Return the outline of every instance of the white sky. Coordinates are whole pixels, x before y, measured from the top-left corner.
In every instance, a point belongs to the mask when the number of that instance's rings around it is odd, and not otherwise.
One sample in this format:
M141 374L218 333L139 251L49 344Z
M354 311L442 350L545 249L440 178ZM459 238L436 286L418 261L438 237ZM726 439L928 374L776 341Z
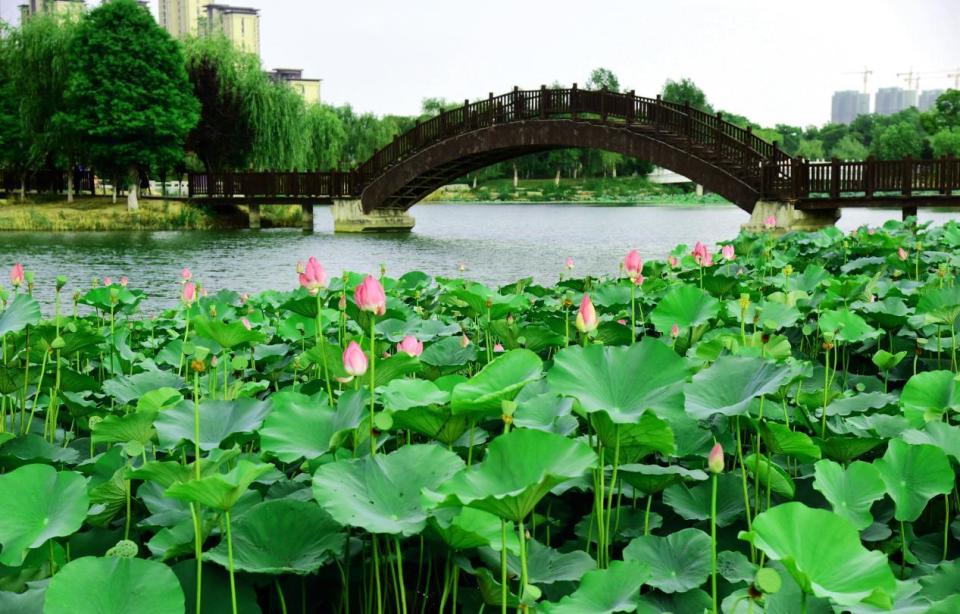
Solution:
M435 95L457 100L504 92L516 85L533 88L556 81L583 84L592 68L602 65L615 71L623 87L653 97L667 78L691 77L704 90L715 106L745 115L760 123L821 124L829 120L830 96L835 89L861 89L862 76L844 72L873 68L869 89L905 84L896 72L960 71L960 0L474 0L351 0L224 0L230 4L261 9L262 58L265 67L303 67L306 76L323 78L323 100L335 104L350 102L357 110L411 115L419 110L422 98ZM921 75L921 89L943 88L953 83L942 74ZM13 20L18 0L0 0L0 17ZM157 0L150 0L156 14Z

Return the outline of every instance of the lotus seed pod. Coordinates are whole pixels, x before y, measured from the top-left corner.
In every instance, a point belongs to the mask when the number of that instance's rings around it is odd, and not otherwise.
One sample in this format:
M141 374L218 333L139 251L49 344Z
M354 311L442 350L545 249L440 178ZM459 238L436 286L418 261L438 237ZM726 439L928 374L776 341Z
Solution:
M129 559L136 558L139 549L136 543L130 540L122 540L106 552L106 557L123 558Z
M99 424L104 420L101 416L93 415L88 418L88 427L91 431Z

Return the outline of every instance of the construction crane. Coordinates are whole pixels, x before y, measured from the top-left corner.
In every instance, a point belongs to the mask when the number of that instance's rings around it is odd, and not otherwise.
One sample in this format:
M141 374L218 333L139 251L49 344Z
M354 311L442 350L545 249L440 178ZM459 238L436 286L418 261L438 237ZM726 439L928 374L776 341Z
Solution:
M869 76L873 74L872 70L865 66L862 71L855 71L842 73L847 75L854 74L862 75L863 81L863 93L865 94L869 93L867 92L868 80Z

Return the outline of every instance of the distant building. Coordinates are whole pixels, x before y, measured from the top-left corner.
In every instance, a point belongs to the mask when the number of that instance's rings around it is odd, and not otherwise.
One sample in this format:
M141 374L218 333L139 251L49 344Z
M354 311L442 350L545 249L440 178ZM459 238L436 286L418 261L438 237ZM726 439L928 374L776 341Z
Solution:
M249 53L260 54L260 36L259 13L257 9L239 7L223 4L217 4L211 0L159 0L159 24L173 36L180 39L218 33L223 35L239 49Z
M936 89L934 90L926 90L920 94L918 107L920 111L926 111L933 107L938 97L946 91L942 89Z
M869 113L869 94L859 92L852 90L834 92L832 99L831 110L831 122L837 124L850 124L857 116Z
M63 14L73 16L78 16L85 8L85 4L84 0L28 0L30 1L19 6L21 23L30 17L37 14Z
M906 90L900 87L890 87L888 88L881 88L877 91L875 101L875 113L882 115L892 115L908 108L917 106L917 92L914 90Z
M303 69L278 68L267 73L272 80L279 82L286 82L296 91L300 94L307 104L318 104L321 100L321 79L315 79L303 78Z

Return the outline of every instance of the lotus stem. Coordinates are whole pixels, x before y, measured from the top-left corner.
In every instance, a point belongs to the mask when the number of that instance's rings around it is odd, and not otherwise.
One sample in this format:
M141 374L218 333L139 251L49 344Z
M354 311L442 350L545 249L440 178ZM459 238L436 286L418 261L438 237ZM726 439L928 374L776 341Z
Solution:
M394 541L396 553L397 582L399 590L399 595L401 607L401 613L406 614L407 612L407 601L404 582L402 556L402 549L400 544L399 537L394 536Z
M237 607L236 592L234 570L233 553L230 510L225 510L225 516L226 536L227 542L229 579L231 595L231 602L232 614L237 614Z
M507 578L507 541L506 520L501 517L501 614L506 614L507 610L508 589Z
M194 550L196 566L196 585L195 608L195 614L201 614L202 594L202 526L199 511L197 504L190 502L191 517L193 521L195 537L194 542Z
M369 367L370 377L369 381L370 393L370 436L371 456L376 455L376 437L374 428L375 406L375 370L376 358L375 354L376 350L375 343L375 318L371 314L370 331L370 354Z
M525 526L522 518L518 523L518 529L520 545L520 552L521 574L519 595L520 601L520 612L525 610L523 605L528 579L526 545ZM503 544L503 548L506 549L506 544Z
M717 543L716 522L717 492L718 474L714 472L712 476L711 503L711 581L713 614L718 614L717 574Z
M278 579L274 578L274 583L281 611L282 614L287 614L287 609L285 597Z
M325 349L326 339L323 333L322 314L322 301L319 291L317 297L316 337L316 341L321 354L322 366L329 402L332 405L334 401L329 373L327 357Z
M383 610L379 555L376 534L371 534L372 549L373 555L374 578L377 609L377 614L382 614Z

